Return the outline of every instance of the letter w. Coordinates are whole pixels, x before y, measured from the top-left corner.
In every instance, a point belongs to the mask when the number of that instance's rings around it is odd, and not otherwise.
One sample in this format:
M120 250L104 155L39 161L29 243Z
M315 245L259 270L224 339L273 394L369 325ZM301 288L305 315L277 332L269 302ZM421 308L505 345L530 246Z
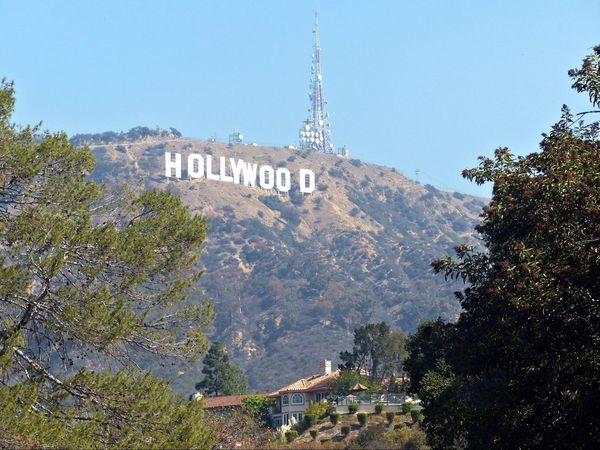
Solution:
M256 184L257 168L257 164L245 163L242 166L243 177L245 185L254 187Z

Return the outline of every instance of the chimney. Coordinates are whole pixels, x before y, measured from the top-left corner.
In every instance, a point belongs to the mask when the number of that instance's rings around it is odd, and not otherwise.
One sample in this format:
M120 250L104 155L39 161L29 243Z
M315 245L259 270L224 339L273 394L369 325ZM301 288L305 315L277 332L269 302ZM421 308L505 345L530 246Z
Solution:
M322 360L320 363L320 370L322 375L327 375L331 373L331 360Z

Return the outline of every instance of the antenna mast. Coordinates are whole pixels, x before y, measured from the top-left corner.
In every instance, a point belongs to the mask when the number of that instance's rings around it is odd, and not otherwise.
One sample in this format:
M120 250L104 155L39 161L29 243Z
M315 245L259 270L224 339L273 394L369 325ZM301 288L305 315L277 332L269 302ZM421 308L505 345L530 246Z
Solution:
M331 127L329 121L329 115L326 110L327 103L324 99L323 90L323 80L321 68L320 51L320 35L318 15L315 11L315 25L313 30L314 38L309 96L310 102L309 115L303 126L300 130L300 150L324 153L334 153L334 148L331 142Z

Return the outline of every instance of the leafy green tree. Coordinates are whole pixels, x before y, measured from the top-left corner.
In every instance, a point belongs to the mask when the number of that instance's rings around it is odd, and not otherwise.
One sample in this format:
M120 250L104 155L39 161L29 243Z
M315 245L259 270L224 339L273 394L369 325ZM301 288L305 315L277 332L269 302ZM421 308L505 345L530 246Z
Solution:
M270 412L271 406L275 404L276 400L275 399L256 395L258 396L250 396L242 399L242 409L244 413L253 417L262 425L269 425L271 421Z
M367 372L369 380L373 383L381 383L384 379L397 375L403 371L403 362L406 355L405 345L406 335L398 331L392 331L388 323L382 322L381 323L364 325L354 330L354 344L352 352L344 351L339 354L342 362L341 368L355 371L357 373Z
M156 358L173 357L194 361L208 346L202 331L210 322L214 313L208 302L196 307L185 302L200 274L195 265L208 228L204 218L191 214L178 198L166 192L150 191L139 194L126 190L112 193L89 178L96 162L88 148L75 148L64 133L42 133L38 127L17 127L10 120L14 105L13 85L2 80L0 87L0 346L1 407L9 418L0 425L2 438L17 441L25 436L33 446L53 445L71 447L107 446L138 447L206 447L211 445L211 436L199 421L202 415L200 403L185 403L171 395L167 384L132 368L143 354ZM90 371L82 367L104 367L109 364L116 370L112 373Z
M232 395L245 393L247 389L247 379L243 371L229 360L229 356L226 352L222 343L218 342L213 342L203 361L203 367L202 372L205 376L202 381L196 384L196 389L205 392L210 396L227 395Z
M332 395L344 396L349 395L353 387L358 383L359 383L367 387L371 387L370 380L366 376L358 374L355 370L348 369L343 368L339 371L339 375L329 381L329 385L332 390Z
M409 372L415 368L416 385L425 407L425 425L433 447L506 448L596 448L600 431L600 319L600 123L582 123L582 116L600 113L594 110L574 115L564 106L562 118L542 140L540 152L517 158L504 148L496 150L494 159L482 158L480 167L464 172L466 177L479 183L493 182L493 199L484 211L482 224L477 228L488 251L484 253L465 246L457 247L457 259L446 258L433 262L435 270L451 278L461 278L468 286L458 294L463 311L450 334L438 326L433 339L418 335L411 343L411 359L425 364L410 366ZM570 71L574 88L588 93L593 107L600 107L600 45L579 69ZM438 350L427 350L428 358L422 358L417 352L435 342L441 343Z
M452 335L455 328L453 324L445 323L441 318L434 321L425 321L420 324L415 334L409 337L406 346L408 355L404 362L404 368L410 375L410 392L420 392L421 388L421 381L427 372L437 365L438 360L446 360L448 351L448 344L451 340Z

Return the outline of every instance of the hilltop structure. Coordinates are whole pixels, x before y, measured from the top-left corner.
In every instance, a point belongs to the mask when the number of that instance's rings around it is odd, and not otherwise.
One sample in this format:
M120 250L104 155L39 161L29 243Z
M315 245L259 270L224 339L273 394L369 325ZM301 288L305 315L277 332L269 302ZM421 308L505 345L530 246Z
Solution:
M315 12L315 26L313 30L314 38L309 96L310 102L309 114L299 132L299 150L306 152L316 152L321 153L336 154L347 157L348 151L346 146L336 151L331 141L331 125L329 121L329 115L326 109L327 102L325 101L323 91L323 80L321 68L320 49L320 32L319 27L318 16Z

